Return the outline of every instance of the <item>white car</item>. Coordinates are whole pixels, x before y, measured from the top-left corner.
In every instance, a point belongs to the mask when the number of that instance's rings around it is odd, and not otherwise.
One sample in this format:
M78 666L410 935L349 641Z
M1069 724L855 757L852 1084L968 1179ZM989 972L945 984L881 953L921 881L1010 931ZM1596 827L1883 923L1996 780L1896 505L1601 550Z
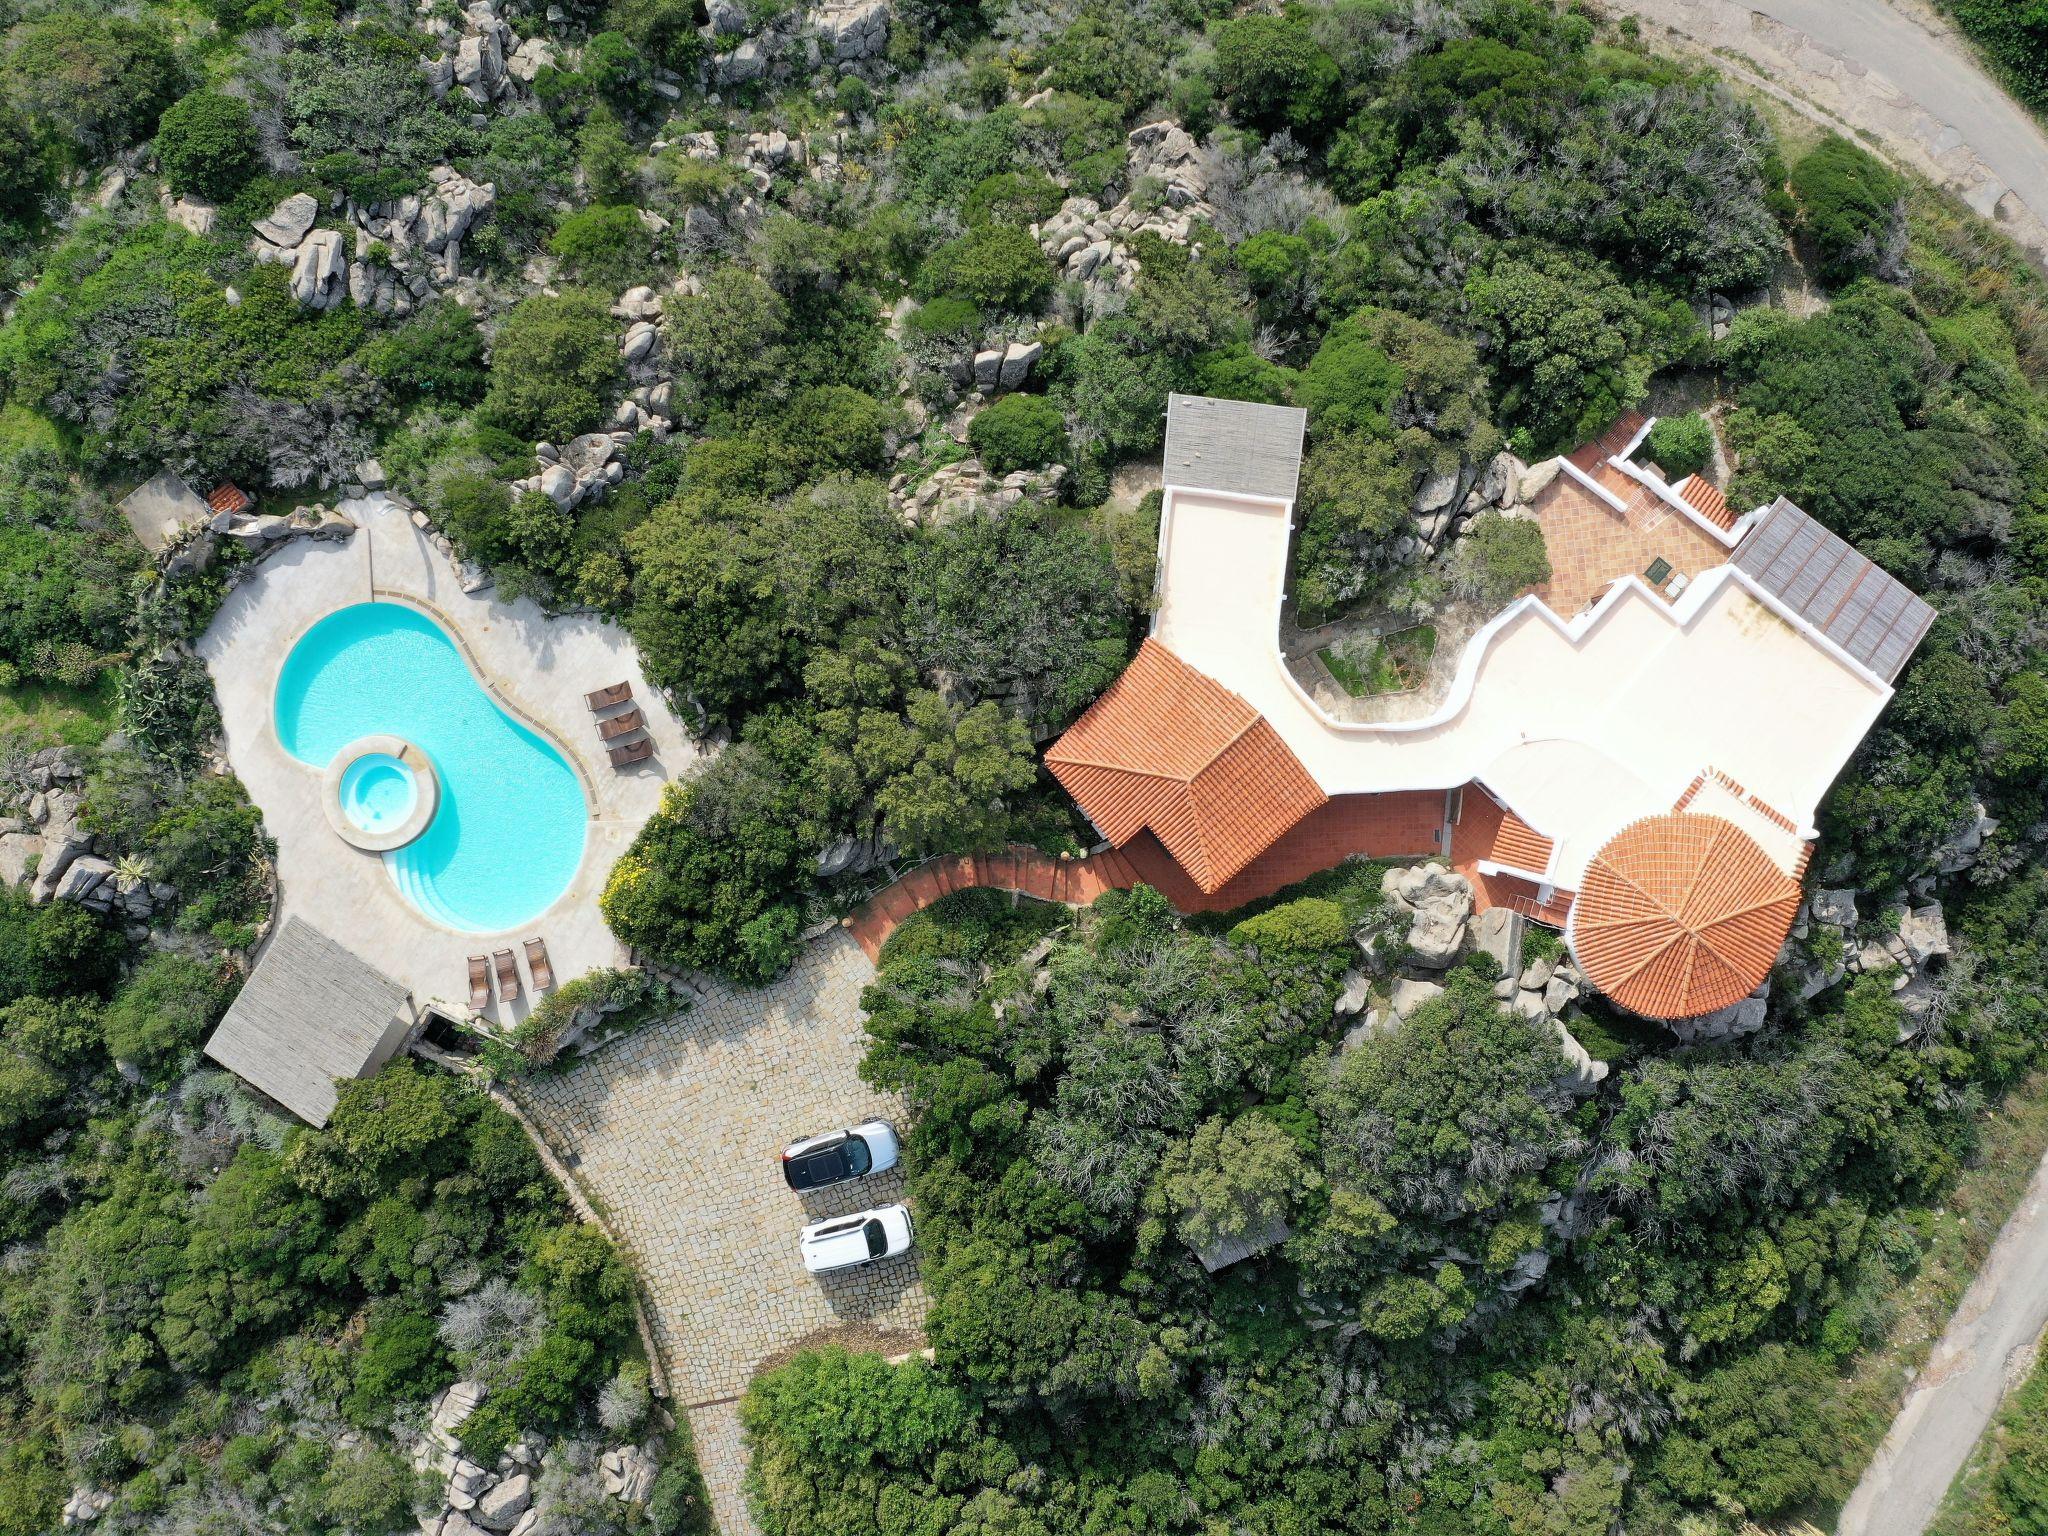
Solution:
M901 1152L895 1127L886 1120L872 1120L861 1125L796 1142L783 1151L781 1161L786 1182L792 1190L801 1193L894 1168Z
M910 1213L905 1205L898 1203L816 1223L802 1229L799 1246L806 1269L813 1273L839 1270L902 1254L912 1246L914 1237Z

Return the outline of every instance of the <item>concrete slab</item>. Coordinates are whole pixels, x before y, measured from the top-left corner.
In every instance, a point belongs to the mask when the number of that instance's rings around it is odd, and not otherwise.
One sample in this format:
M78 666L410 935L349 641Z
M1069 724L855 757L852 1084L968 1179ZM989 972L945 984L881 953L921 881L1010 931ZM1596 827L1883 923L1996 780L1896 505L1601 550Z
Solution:
M542 936L560 982L626 960L625 952L604 923L596 905L612 866L659 803L663 784L698 761L703 752L648 683L629 637L617 626L589 616L550 617L529 599L511 603L462 591L460 573L400 508L379 494L340 504L360 530L346 543L295 541L229 596L198 646L220 700L229 758L277 842L282 917L299 915L411 989L415 1002L467 1013L467 956ZM326 613L372 599L407 603L427 613L455 637L482 684L507 711L553 741L577 770L591 812L583 860L569 888L540 918L494 936L458 932L431 921L398 892L379 855L353 849L333 833L322 804L322 771L285 753L275 730L273 694L278 672L295 641ZM586 692L621 680L630 681L656 750L652 759L623 772L610 767L582 698ZM506 1026L529 1012L531 996L511 1005L493 1002L489 1015Z

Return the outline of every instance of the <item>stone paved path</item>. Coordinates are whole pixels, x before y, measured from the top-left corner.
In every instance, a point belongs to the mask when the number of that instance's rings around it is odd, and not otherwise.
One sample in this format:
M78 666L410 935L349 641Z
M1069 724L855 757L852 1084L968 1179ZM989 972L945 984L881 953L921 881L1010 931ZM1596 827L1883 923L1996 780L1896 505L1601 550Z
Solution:
M725 1536L753 1533L740 1488L745 1462L733 1404L762 1360L829 1330L915 1345L927 1309L915 1253L837 1277L810 1277L796 1255L797 1232L807 1222L902 1198L900 1171L798 1198L782 1182L777 1155L788 1141L878 1115L901 1119L901 1106L861 1084L855 1072L866 1041L858 999L874 968L852 937L841 931L808 946L788 976L760 991L712 985L687 1012L608 1047L569 1074L528 1084L522 1098L598 1204L642 1274L675 1409L690 1416L716 1517Z

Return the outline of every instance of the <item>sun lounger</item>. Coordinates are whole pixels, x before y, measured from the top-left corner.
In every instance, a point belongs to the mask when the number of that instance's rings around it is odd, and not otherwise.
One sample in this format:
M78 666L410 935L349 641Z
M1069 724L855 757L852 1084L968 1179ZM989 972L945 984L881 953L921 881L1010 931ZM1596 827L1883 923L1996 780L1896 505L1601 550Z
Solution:
M469 985L470 991L469 1002L472 1009L482 1009L489 1005L491 998L488 961L485 955L468 956Z
M517 1000L522 992L513 950L508 948L493 952L500 1000L508 1004Z
M593 714L629 701L632 695L630 682L621 682L586 694L586 705Z
M537 993L548 991L554 987L555 982L544 939L535 938L525 941L523 946L533 987Z
M645 728L645 720L641 710L635 707L609 719L597 722L600 738L608 742Z
M615 768L620 768L644 761L653 755L654 745L650 739L644 737L637 741L610 747L608 754L610 761Z

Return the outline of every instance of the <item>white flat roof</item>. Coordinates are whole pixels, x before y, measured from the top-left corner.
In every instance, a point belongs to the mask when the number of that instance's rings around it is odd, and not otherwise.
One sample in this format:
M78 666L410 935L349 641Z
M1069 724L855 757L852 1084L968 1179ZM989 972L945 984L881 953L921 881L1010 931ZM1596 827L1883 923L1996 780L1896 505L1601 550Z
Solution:
M1263 714L1325 792L1334 795L1452 787L1477 779L1556 847L1548 877L1574 889L1589 859L1617 828L1640 816L1669 811L1702 772L1719 770L1797 825L1795 834L1756 814L1744 826L1789 870L1824 794L1891 696L1889 687L1780 607L1731 565L1703 572L1673 605L1631 577L1617 583L1593 608L1567 622L1533 596L1515 600L1467 643L1446 703L1426 719L1380 724L1340 722L1325 714L1288 671L1278 646L1278 623L1289 557L1290 502L1169 487L1162 516L1159 597L1152 633L1181 658L1242 696Z

